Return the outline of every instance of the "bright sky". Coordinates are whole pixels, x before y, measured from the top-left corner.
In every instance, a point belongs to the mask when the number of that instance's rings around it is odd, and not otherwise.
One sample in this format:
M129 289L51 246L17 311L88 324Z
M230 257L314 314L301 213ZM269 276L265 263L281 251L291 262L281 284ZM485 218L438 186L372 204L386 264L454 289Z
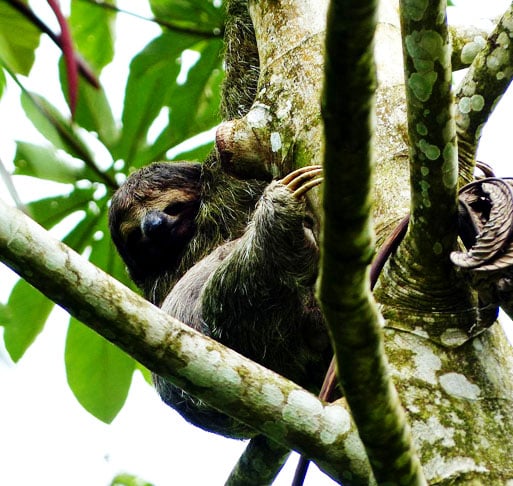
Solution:
M58 486L90 486L107 485L117 473L124 472L135 474L159 486L175 485L222 485L243 449L245 444L212 435L188 425L170 409L161 403L155 392L137 375L124 408L111 426L103 424L83 410L68 389L64 369L63 351L68 315L57 307L44 331L18 364L14 365L0 347L0 485L25 486L36 484ZM138 32L137 36L123 36L123 54L101 79L109 87L119 114L122 104L122 92L115 80L125 76L129 60L157 31L153 26L122 15L118 28L119 32ZM508 93L485 129L479 157L493 165L499 175L513 175L511 151L505 144L500 125L512 111L513 95ZM36 140L38 136L20 113L17 90L10 89L0 104L0 112L9 115L0 117L0 157L8 167L12 157L15 139ZM463 24L463 17L472 19L473 23L498 15L511 3L506 0L459 0L457 17ZM57 86L56 74L45 66L56 64L57 52L48 40L43 39L41 49L49 53L44 64L34 66L34 73L41 73L30 86L47 94L50 87ZM55 186L38 181L37 187L25 184L20 185L21 198L26 201L40 197L37 191L55 190ZM5 301L14 277L0 267L0 301ZM335 483L311 468L306 484L321 486ZM290 484L296 460L289 462L275 484L279 486ZM54 93L51 98L65 110L61 97ZM8 200L6 189L0 184L0 197ZM134 2L125 1L126 9L134 8ZM507 126L511 126L511 119L507 118Z

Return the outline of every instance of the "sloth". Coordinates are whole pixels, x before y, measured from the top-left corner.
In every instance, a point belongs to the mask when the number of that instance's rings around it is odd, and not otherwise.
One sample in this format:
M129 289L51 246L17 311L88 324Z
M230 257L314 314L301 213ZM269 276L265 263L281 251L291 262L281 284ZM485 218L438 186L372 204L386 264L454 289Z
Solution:
M216 158L211 156L203 164L184 162L156 162L134 172L113 196L109 212L109 226L112 239L126 265L131 278L149 301L160 307L176 281L194 264L221 244L241 236L267 182L251 180L246 181L227 176L219 170Z
M211 185L212 171L196 164L156 163L133 174L114 196L109 213L112 237L134 280L148 298L174 317L195 329L270 369L294 381L312 392L318 392L332 354L328 336L320 309L315 300L314 287L317 274L319 251L305 208L305 194L323 180L319 166L303 168L267 185L245 183L224 175L221 187ZM235 438L251 437L256 433L247 426L205 404L159 376L154 374L155 386L164 402L176 410L188 421L206 430ZM230 197L221 197L228 186Z

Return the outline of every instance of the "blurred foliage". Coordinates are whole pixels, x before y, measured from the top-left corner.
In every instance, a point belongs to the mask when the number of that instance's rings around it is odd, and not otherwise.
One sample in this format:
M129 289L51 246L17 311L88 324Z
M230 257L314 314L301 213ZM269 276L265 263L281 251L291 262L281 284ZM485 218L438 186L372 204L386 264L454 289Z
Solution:
M130 172L155 160L165 159L168 151L197 134L212 128L219 123L220 84L224 75L222 64L222 39L224 11L220 2L201 0L146 0L146 10L153 13L154 19L139 18L139 22L154 21L161 30L131 61L126 79L119 79L118 89L125 90L121 120L115 118L110 99L114 95L102 87L96 89L82 76L79 82L77 107L74 118L58 110L46 97L44 84L36 93L26 89L22 75L30 77L44 23L37 8L44 8L43 2L33 3L32 18L11 5L28 6L28 2L5 0L0 6L0 97L3 93L7 77L12 79L21 89L21 103L26 116L48 142L42 145L19 141L13 161L16 175L48 180L66 184L69 192L28 203L27 212L47 230L66 220L70 227L63 241L95 264L130 287L124 266L109 238L107 216L109 199L119 184ZM149 373L122 352L78 322L71 319L66 342L65 357L68 382L79 402L90 412L105 422L111 422L124 404L135 369L140 369L148 381ZM116 36L115 23L117 18L128 13L119 11L112 0L107 6L84 0L71 0L69 23L76 52L98 78L127 42ZM0 307L0 323L4 328L5 345L12 359L18 361L43 329L54 304L21 279L14 287L6 305ZM212 148L212 142L188 149L187 158L201 161ZM47 70L58 70L63 98L69 93L62 58L59 65L48 65ZM114 484L148 484L137 479L121 477Z

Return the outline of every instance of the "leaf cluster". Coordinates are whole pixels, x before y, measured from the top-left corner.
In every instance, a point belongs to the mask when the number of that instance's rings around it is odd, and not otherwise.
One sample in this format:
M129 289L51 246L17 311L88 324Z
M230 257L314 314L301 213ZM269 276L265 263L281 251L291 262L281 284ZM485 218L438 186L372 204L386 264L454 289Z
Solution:
M156 35L140 51L133 54L126 79L117 74L115 86L101 86L105 69L115 68L116 55L124 49L132 32L116 29L117 23L132 13L117 9L115 3L72 0L67 21L71 30L75 51L100 80L100 88L95 88L83 77L79 79L77 104L73 119L58 109L49 97L50 87L43 85L37 93L26 88L24 77L42 76L32 69L36 58L45 54L37 50L41 36L50 33L37 9L30 18L20 12L19 3L28 8L27 2L12 1L0 2L0 97L10 79L19 87L23 113L47 142L40 144L18 140L14 157L14 183L21 176L63 183L66 192L30 202L25 208L31 217L48 230L62 223L69 229L62 241L125 284L130 285L125 269L108 236L107 214L110 196L130 172L153 161L165 159L168 151L196 135L213 128L219 121L220 87L224 74L221 57L224 10L219 2L196 0L148 0L144 6L154 17L136 16L135 22L142 27L150 21L158 26ZM105 422L111 422L125 402L134 370L141 367L121 351L72 319L66 343L65 360L69 384L82 406ZM21 279L16 283L5 306L0 307L0 324L4 329L5 346L14 361L18 361L43 329L54 304ZM190 159L201 159L212 149L211 137L182 156ZM62 97L68 97L68 81L62 58L58 65L48 65L47 70L58 70ZM119 89L125 90L121 116L116 116L111 99Z

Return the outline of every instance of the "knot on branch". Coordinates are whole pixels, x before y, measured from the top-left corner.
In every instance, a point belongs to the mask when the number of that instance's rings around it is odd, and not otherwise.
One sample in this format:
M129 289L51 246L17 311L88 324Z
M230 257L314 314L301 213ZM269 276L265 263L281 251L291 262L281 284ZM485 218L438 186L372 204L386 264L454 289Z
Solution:
M239 178L246 179L250 178L268 180L280 174L282 146L282 141L279 133L271 129L272 118L268 106L256 102L244 118L224 122L218 128L216 134L216 146L219 153L221 164L224 171Z

